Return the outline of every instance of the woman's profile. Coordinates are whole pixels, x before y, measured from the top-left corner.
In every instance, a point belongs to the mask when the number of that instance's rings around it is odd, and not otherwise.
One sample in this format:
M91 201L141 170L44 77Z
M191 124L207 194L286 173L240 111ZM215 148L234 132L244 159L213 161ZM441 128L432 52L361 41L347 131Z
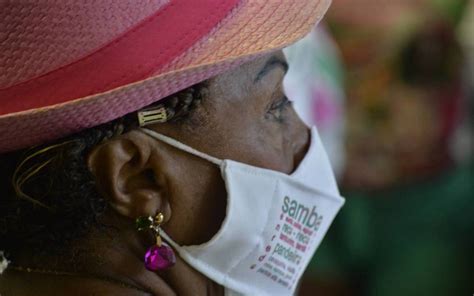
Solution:
M155 0L143 2L120 0L82 2L41 0L30 2L0 2L0 9L0 186L0 295L290 295L294 293L305 268L344 201L340 196L330 167L316 130L303 125L283 91L282 80L289 66L280 50L301 38L320 20L328 8L330 0L254 1L222 0Z

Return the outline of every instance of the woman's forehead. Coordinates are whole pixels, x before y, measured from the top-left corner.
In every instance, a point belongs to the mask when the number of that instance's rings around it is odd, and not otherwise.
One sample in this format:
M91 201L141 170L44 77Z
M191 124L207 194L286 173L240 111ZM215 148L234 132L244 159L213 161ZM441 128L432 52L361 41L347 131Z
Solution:
M237 75L248 75L252 73L258 72L264 65L268 60L274 57L280 60L286 61L285 57L282 50L277 50L279 51L272 52L259 57L245 63L238 67L218 75L211 79L210 80L211 84L215 80L224 79L228 77L234 77Z
M239 90L244 90L249 91L252 87L260 71L264 68L266 63L270 60L277 60L286 63L285 57L282 51L280 50L259 57L240 66L231 70L216 76L214 78L210 79L208 85L211 92L235 92Z

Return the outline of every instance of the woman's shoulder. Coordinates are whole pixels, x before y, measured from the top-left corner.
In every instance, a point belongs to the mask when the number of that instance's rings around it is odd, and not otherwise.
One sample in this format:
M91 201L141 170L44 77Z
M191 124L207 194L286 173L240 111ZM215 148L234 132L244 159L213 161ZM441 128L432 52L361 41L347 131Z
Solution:
M138 290L110 282L99 279L89 278L81 278L68 276L36 274L11 271L6 271L0 278L0 296L41 296L46 295L50 296L59 295L82 295L100 295L133 296L143 296L147 294Z

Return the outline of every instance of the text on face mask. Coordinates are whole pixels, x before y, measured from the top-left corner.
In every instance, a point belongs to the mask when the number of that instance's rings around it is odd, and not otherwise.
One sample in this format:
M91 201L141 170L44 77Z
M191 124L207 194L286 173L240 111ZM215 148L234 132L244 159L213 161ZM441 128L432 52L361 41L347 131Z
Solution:
M310 212L310 208L294 200L287 196L285 196L283 202L282 211L290 217L294 219L299 223L309 228L313 228L316 232L320 225L321 224L322 216L318 214L316 210L316 206L313 206Z

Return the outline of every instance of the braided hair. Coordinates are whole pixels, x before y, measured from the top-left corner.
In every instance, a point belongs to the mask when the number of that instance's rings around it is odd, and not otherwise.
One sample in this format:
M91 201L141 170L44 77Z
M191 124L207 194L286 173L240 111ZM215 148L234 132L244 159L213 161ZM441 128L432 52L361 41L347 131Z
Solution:
M49 144L0 155L0 250L4 250L12 259L16 250L25 247L40 251L46 247L49 253L61 250L75 240L86 234L93 225L100 227L98 219L105 211L108 206L97 190L96 183L86 164L86 157L93 148L100 143L137 128L137 113L135 112L115 120L86 130ZM166 98L148 107L165 107L168 122L185 123L188 116L207 94L207 83L202 82Z

